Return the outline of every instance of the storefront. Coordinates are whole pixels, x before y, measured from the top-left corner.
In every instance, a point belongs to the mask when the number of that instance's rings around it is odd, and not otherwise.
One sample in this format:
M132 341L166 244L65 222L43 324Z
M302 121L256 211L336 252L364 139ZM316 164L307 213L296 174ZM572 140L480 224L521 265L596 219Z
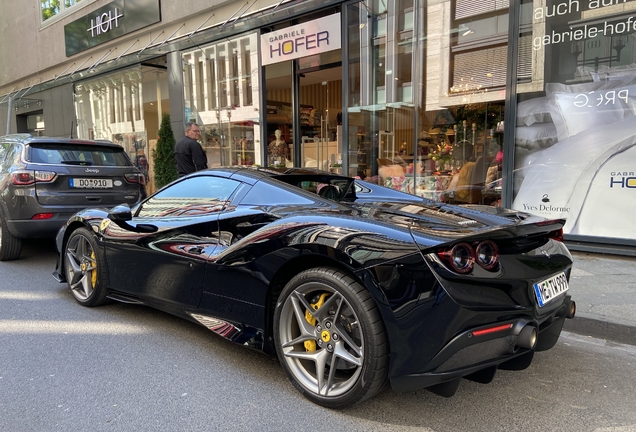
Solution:
M441 202L501 204L508 20L508 5L472 11L453 10L456 2L445 2L430 6L414 0L401 0L394 2L350 2L261 28L249 34L199 47L183 53L185 107L188 118L203 125L203 144L208 153L209 166L262 164L277 167L310 167L344 173ZM473 16L487 15L486 23L476 22L472 31ZM454 19L438 19L454 13ZM476 65L481 74L472 73Z
M112 139L123 144L135 162L152 176L152 150L162 114L171 114L178 139L187 120L200 124L209 167L230 165L315 168L345 174L440 202L510 207L551 218L567 218L566 238L574 248L635 254L636 238L628 219L636 206L633 196L636 185L636 136L631 124L636 118L636 0L496 0L296 1L270 2L254 14L245 4L227 19L216 21L213 13L205 21L164 31L173 43L151 43L141 51L158 53L153 59L119 65L95 76L85 75L73 84L77 132L80 137Z

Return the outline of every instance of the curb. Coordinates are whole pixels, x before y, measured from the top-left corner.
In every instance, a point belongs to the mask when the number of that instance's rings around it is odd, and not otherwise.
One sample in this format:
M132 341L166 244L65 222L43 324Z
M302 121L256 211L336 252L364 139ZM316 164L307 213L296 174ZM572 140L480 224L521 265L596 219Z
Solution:
M563 330L573 333L586 336L609 340L623 344L636 346L636 327L628 325L621 324L598 320L593 318L581 317L577 315L572 319L566 319L563 328Z

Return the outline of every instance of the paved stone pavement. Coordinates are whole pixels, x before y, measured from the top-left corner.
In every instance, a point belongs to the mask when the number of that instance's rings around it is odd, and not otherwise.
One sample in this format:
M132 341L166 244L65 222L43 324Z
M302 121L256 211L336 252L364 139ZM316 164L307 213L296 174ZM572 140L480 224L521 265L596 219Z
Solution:
M570 281L570 293L577 306L577 311L575 319L565 321L564 330L629 344L636 345L636 258L611 255L580 252L572 252L574 263Z

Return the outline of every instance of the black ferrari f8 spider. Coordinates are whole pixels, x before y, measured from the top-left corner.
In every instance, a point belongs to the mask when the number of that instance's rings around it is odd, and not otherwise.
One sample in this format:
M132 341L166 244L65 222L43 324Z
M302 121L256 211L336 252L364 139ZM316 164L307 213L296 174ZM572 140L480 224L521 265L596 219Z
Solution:
M276 355L294 386L311 401L330 408L346 407L372 397L388 383L398 392L426 388L445 397L453 395L462 378L489 383L498 369L520 370L529 366L535 352L550 349L558 339L565 319L574 317L575 305L567 291L573 258L562 241L563 220L548 220L521 212L491 207L463 207L434 202L351 178L308 169L273 170L249 168L221 168L198 172L173 182L133 208L123 205L109 210L87 209L72 216L56 237L59 256L54 277L68 284L76 301L85 306L98 306L110 300L147 305L199 323L226 339Z

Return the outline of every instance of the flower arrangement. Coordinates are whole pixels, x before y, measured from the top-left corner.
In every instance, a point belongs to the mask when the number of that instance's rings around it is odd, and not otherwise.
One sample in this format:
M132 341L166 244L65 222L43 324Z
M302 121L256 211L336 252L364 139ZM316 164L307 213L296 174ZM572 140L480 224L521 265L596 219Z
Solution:
M439 162L439 169L443 170L446 164L450 163L452 159L452 155L453 147L447 143L443 143L437 145L429 154L430 159L434 161Z

